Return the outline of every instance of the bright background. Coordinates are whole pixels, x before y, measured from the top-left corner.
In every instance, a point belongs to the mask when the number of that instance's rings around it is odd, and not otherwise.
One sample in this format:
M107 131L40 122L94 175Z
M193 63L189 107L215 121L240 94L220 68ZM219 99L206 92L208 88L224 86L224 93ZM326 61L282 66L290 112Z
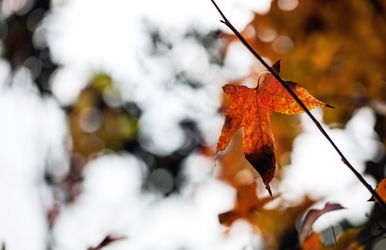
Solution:
M0 62L0 201L0 240L6 244L7 250L84 249L96 245L108 234L128 237L111 245L105 249L163 250L248 249L261 245L259 236L253 233L247 222L240 220L225 234L226 228L218 223L218 214L232 209L236 191L230 186L216 178L216 161L192 149L180 163L177 180L167 165L151 168L147 162L133 152L118 150L113 153L102 153L88 161L84 170L80 193L74 201L59 203L64 200L60 185L48 185L46 179L48 168L56 179L61 179L70 171L72 140L66 108L74 104L83 88L87 86L94 75L102 72L110 76L120 94L119 103L136 103L140 110L138 140L142 148L150 154L165 158L183 147L189 139L179 123L187 119L195 124L207 146L215 147L224 118L219 111L222 100L222 85L247 74L257 63L239 43L231 44L222 64L216 62L223 40L207 35L218 31L229 32L219 21L220 17L208 0L188 1L167 0L163 1L149 0L136 1L120 0L52 0L48 10L38 8L39 0L3 0L1 8L1 21L0 38L4 41L13 28L10 23L18 18L27 17L33 45L37 51L48 50L54 68L47 78L39 77L46 71L37 54L12 62L4 55ZM343 165L335 152L305 115L300 115L301 134L294 140L291 164L284 170L285 178L274 191L284 194L279 199L295 202L306 193L322 199L315 207L321 207L325 201L338 202L347 208L324 216L315 225L315 230L324 230L344 218L355 224L363 223L373 204L362 202L369 198L368 192ZM359 172L363 173L366 161L375 157L384 149L374 131L375 113L367 107L357 110L344 128L325 128ZM254 10L261 13L269 11L270 1L219 0L218 3L238 29L242 30L252 19ZM60 210L52 227L47 219L47 213L59 204ZM166 42L154 50L154 33ZM317 109L312 112L321 121L323 110ZM365 175L366 180L375 187L376 182L374 178ZM199 37L209 39L210 47L199 41ZM39 94L46 88L52 92L47 95ZM296 5L298 1L281 1ZM185 82L199 84L193 87Z

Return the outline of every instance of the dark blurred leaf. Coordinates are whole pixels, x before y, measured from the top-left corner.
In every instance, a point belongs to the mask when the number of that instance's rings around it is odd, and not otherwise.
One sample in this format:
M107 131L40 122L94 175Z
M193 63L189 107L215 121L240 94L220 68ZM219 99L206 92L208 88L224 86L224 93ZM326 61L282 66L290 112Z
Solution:
M31 1L27 5L31 4L31 6L23 12L12 15L3 21L5 22L0 24L0 37L2 32L3 36L5 36L3 40L3 56L7 59L11 66L13 73L22 66L28 68L30 71L33 79L39 90L42 94L50 94L49 79L51 75L58 66L52 61L49 49L45 44L38 44L34 41L33 36L39 37L38 41L44 39L40 36L43 34L34 34L36 28L50 8L50 1L48 0Z
M108 235L95 247L91 247L87 249L90 250L99 250L106 246L107 246L117 241L127 239L127 237L118 237L110 235Z
M312 209L308 211L303 221L302 225L300 229L300 237L302 243L309 235L312 231L312 226L315 221L321 216L326 213L345 208L340 205L341 204L335 203L326 203L324 208L322 209Z

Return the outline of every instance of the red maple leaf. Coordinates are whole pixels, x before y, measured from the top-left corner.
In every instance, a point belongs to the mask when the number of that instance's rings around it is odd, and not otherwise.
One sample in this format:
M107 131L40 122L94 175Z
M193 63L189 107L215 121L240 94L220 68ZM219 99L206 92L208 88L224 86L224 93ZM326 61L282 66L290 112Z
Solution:
M244 155L251 165L255 168L262 178L267 190L272 196L269 184L274 175L276 163L274 151L274 142L269 117L272 111L288 114L295 114L305 112L301 107L286 90L276 79L271 73L263 73L256 88L250 88L238 85L228 84L223 87L224 92L230 97L232 103L225 114L225 121L217 146L217 152L224 150L230 142L233 136L240 128L244 129L243 147ZM317 106L324 107L326 104L317 100L306 90L298 84L294 82L286 81L286 83L305 105L309 110ZM280 61L271 66L278 74L280 70Z

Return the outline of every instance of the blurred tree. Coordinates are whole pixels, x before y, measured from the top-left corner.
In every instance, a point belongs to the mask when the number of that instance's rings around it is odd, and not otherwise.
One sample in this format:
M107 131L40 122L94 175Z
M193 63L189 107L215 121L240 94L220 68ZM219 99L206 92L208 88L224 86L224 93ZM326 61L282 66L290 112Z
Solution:
M369 106L376 114L376 124L375 129L384 145L386 145L385 121L386 93L386 73L383 66L386 61L386 31L385 14L386 2L374 0L347 1L319 0L315 1L293 0L273 0L269 12L262 14L256 13L251 21L241 33L254 48L263 56L273 62L281 59L284 65L282 75L284 79L292 80L300 83L318 98L335 106L335 110L326 110L324 114L325 121L333 126L343 127L355 110L364 106ZM278 149L278 158L285 161L278 161L282 164L288 163L287 152L291 151L292 140L299 131L296 126L288 126L288 122L291 118L272 115L272 131L277 139ZM241 166L242 160L233 159L233 163L228 165L230 156L241 147L240 143L224 155L223 169L220 176L230 182L237 190L236 208L240 206L245 189L234 183L235 179L239 180L242 172L246 173ZM269 218L267 223L275 225L287 219L288 213L282 218L278 216L263 216L258 207L260 200L255 192L249 193L250 200L255 205L246 205L259 215L256 220L240 215L245 218L260 229L266 240L267 247L279 248L271 243L280 241L267 238L267 233L271 231L264 227L265 218ZM380 156L368 163L368 173L372 173L378 181L384 177L385 169L385 150ZM352 245L359 234L355 233L338 239L338 244L335 249L363 249L362 246ZM385 223L385 217L383 212L376 208L370 217L370 221L362 228L363 232L371 233L368 229L372 222ZM257 70L244 77L233 82L239 84L252 81L257 82L261 72ZM303 245L303 249L322 248L322 244L319 237L314 235L312 239ZM239 40L233 35L223 34L226 41L224 52L226 53L229 45ZM234 217L234 212L220 215L220 220L225 224ZM366 241L366 247L371 247L374 242ZM284 245L280 245L280 249L292 249ZM227 98L224 106L229 106ZM286 230L288 237L291 230ZM292 119L292 125L297 122Z
M3 56L10 62L13 73L21 67L29 69L32 77L41 93L50 93L49 83L49 79L51 75L58 66L52 61L49 48L44 42L42 31L37 29L39 25L49 10L50 4L50 0L42 0L36 1L32 0L24 1L18 1L6 0L2 4L9 9L2 9L3 18L0 21L0 37L3 41ZM4 17L6 11L11 12L9 17L5 18Z
M386 59L386 48L385 1L366 0L354 1L347 1L319 0L315 1L281 0L273 0L269 13L263 14L256 13L253 19L243 32L253 46L264 56L274 61L281 59L284 64L282 75L286 78L299 82L312 93L316 93L318 97L337 107L337 110L325 111L325 120L329 123L343 124L351 117L353 110L363 106L371 106L378 114L385 115L384 108L386 96L384 63ZM231 35L227 41L232 42L237 39Z
M272 61L283 59L283 77L300 83L318 98L337 107L335 111L326 111L324 119L329 123L343 126L357 108L369 105L376 113L376 130L382 142L386 145L386 74L384 67L386 52L386 2L382 0L337 1L331 0L274 0L270 11L265 14L256 13L243 32L250 42L264 56ZM188 156L199 151L205 156L213 157L213 150L207 146L197 121L189 117L179 120L179 126L184 135L184 143L181 147L166 155L159 155L146 149L138 137L141 130L140 119L143 111L139 104L122 98L119 89L111 76L103 72L94 75L73 104L63 108L67 116L71 140L70 154L71 162L69 172L58 180L47 166L45 180L52 188L56 201L47 214L47 223L51 231L63 206L74 201L82 191L84 168L89 161L103 154L129 152L141 159L150 169L144 185L144 191L154 191L166 195L178 192L184 180L181 175L181 165ZM219 215L220 222L228 226L238 219L246 219L263 238L267 249L295 249L302 246L295 225L297 220L315 201L305 196L300 203L289 206L283 200L273 209L264 206L272 200L258 195L262 188L256 181L258 175L243 158L240 133L224 155L219 156L219 178L235 188L237 196L232 209ZM41 94L51 96L50 77L57 67L38 27L50 8L50 0L26 1L20 6L14 5L19 1L3 0L14 7L5 16L3 8L0 20L0 38L2 42L2 55L9 63L14 74L21 67L28 68ZM219 31L205 32L192 28L183 34L181 39L192 40L204 48L212 63L221 67L229 44L236 41L235 37L223 34ZM278 142L278 158L281 165L287 164L293 138L300 132L295 119L282 116L272 115L273 132ZM151 42L150 55L166 56L173 47L174 41L155 27L147 26ZM192 77L185 71L175 67L172 82L185 85L195 91L203 87L203 83ZM368 163L368 171L379 180L384 177L386 156L382 156ZM360 233L349 231L338 243L340 249L345 249L360 237ZM385 222L384 213L375 208L364 231L369 236L372 221ZM257 80L260 72L252 72L247 76L234 82L239 83L247 79ZM322 244L318 235L314 234L308 246L318 246ZM375 237L365 242L370 248L379 237ZM225 98L222 111L229 104ZM225 37L225 46L221 49L224 42L219 36ZM303 249L310 249L304 242Z

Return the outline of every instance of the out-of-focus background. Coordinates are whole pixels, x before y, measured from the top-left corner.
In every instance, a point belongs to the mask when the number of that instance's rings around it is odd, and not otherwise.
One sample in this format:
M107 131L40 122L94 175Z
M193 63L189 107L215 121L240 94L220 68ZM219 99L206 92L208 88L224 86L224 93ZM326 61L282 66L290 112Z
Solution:
M240 132L227 150L215 156L215 146L222 127L224 110L229 104L221 89L222 85L232 82L254 87L263 68L219 21L220 17L209 0L188 1L124 0L2 0L0 18L0 241L6 250L43 250L99 249L106 243L105 249L157 250L290 249L298 245L299 218L311 207L321 207L327 201L339 202L347 209L326 214L315 223L314 230L321 233L326 244L334 244L334 235L354 226L370 235L376 224L386 223L379 208L369 201L370 194L345 167L334 151L305 115L288 116L275 114L271 117L277 152L278 166L272 185L273 193L281 195L266 205L263 201L268 195L258 175L243 158ZM317 109L312 111L355 167L373 187L385 176L386 114L386 2L382 0L337 1L331 0L274 0L272 4L270 0L217 0L220 6L235 26L270 64L280 59L282 78L298 82L319 99L333 105L335 109ZM375 238L364 243L368 248L383 249L385 242Z

